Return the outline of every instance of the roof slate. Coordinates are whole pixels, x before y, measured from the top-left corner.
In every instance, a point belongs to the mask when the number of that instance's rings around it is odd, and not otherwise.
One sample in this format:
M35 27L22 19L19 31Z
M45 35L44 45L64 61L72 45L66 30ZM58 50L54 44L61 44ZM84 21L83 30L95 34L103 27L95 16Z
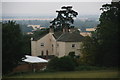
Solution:
M57 40L57 41L66 42L81 42L83 40L83 36L81 35L77 32L74 32L70 33L63 33Z
M80 32L75 32L77 31L73 32L67 32L63 33L62 31L57 31L59 32L54 32L53 36L54 36L57 41L66 42L81 42L82 41L84 37L81 35L80 36ZM36 41L48 34L49 33L46 33L39 35L39 37L37 36L38 37L34 37L33 41Z
M47 32L45 33L43 33L37 36L35 36L33 37L33 41L36 41L40 39L49 33Z

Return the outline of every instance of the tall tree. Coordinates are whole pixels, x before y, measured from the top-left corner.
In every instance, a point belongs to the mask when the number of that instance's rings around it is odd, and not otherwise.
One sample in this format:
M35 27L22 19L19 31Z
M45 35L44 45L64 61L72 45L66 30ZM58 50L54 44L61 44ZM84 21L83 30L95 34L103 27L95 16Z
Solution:
M107 4L103 5L101 9L103 12L100 17L100 20L99 18L100 23L97 27L96 34L97 32L97 37L100 47L101 50L100 51L102 55L103 56L100 56L102 61L100 62L104 62L101 64L108 66L114 66L118 65L119 54L118 49L118 41L119 43L118 36L118 32L120 25L119 20L120 22L120 2L111 2L111 4Z
M78 13L76 11L72 10L72 6L66 6L68 7L63 6L61 9L63 10L56 11L58 14L56 18L52 21L49 23L51 23L51 27L59 29L63 29L65 27L70 28L70 24L73 24L74 20L72 19L78 15Z
M7 23L3 23L2 26L2 70L3 74L5 74L11 72L13 68L17 66L21 60L24 54L23 49L23 37L20 29L19 24L17 24L13 21L8 21Z
M93 32L91 37L86 37L84 41L83 42L83 50L82 48L83 57L81 59L83 63L92 65L95 64L93 65L106 66L118 66L120 56L118 50L119 50L118 43L119 45L118 33L119 35L118 31L120 26L119 20L120 22L120 2L111 2L111 4L104 4L101 9L103 12L100 17L100 20L99 18L100 23L97 27L96 31L94 33Z

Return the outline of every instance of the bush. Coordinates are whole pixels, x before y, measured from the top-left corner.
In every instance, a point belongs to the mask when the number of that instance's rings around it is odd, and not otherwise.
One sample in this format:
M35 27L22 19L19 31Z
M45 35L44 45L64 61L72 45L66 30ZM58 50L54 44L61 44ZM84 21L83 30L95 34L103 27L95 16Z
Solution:
M63 56L65 57L61 57L59 61L59 70L64 71L71 71L75 69L75 67L74 63L70 57L68 56Z
M75 65L75 66L79 66L80 56L79 55L75 55L75 52L69 52L68 56L71 58Z
M47 69L49 71L71 71L75 69L75 67L74 63L70 57L68 56L63 56L65 57L58 58L56 57L52 59L48 62Z
M56 70L54 71L58 70L59 64L58 66L59 58L57 57L55 57L49 61L47 66L47 70L49 71L53 71Z

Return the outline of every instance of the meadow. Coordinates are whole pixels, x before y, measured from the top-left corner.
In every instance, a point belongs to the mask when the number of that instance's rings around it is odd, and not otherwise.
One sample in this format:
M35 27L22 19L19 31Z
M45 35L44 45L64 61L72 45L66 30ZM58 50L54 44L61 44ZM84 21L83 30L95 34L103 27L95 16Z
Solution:
M62 72L37 72L23 73L15 75L7 76L2 78L120 78L119 76L119 72L116 70L94 70L92 71L76 71Z

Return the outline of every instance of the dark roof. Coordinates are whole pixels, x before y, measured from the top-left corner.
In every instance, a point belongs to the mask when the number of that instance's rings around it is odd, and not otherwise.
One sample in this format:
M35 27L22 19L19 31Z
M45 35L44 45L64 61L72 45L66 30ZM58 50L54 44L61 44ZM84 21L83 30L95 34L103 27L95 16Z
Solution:
M58 39L63 32L61 31L57 31L59 32L54 32L53 37L54 35L55 39Z
M80 32L75 32L77 31L73 32L70 32L72 33L68 32L64 33L61 31L57 31L56 33L55 31L53 35L54 37L57 41L66 42L81 42L82 41L84 37L81 35L80 36ZM36 41L48 34L49 33L42 33L42 34L33 38L33 41Z
M33 37L33 41L36 41L48 34L48 32L44 33L43 33L37 36L35 36Z
M81 34L77 32L74 32L70 33L63 33L57 40L57 41L68 42L81 42L82 41L84 37L81 35L79 35Z

